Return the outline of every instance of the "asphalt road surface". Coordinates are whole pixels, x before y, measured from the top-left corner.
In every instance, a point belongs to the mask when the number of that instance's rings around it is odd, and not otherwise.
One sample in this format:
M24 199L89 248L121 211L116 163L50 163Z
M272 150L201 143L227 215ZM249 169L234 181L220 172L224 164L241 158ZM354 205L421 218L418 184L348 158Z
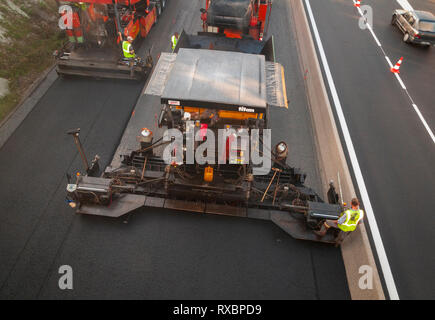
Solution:
M148 299L349 299L349 294L340 250L331 246L294 240L270 222L172 212L168 210L143 210L130 216L128 221L75 215L65 202L66 172L74 173L82 167L71 137L64 134L67 129L80 127L82 140L89 158L96 153L100 154L103 166L110 162L144 84L118 81L99 81L91 79L58 79L35 107L18 129L0 150L0 279L0 298L63 299L121 298ZM308 184L320 191L321 183L318 178L312 131L294 38L289 21L289 9L286 1L274 1L270 33L276 35L277 60L285 65L288 94L291 102L289 110L274 110L272 114L274 140L289 140L292 165L303 167L309 175ZM184 28L189 34L200 30L199 9L204 1L172 1L158 23L144 42L140 54L152 46L153 57L170 48L170 35ZM74 289L63 291L58 288L59 268L63 265L70 265L73 269Z
M403 299L435 299L435 279L432 274L435 269L435 258L433 251L435 240L433 229L435 222L435 149L434 143L415 110L409 97L391 72L383 53L368 30L362 30L357 26L360 16L354 7L352 0L310 0L311 5L326 55L337 90L378 224L399 296ZM435 114L433 94L435 75L435 47L427 49L402 42L403 35L397 28L390 25L393 10L402 7L395 1L383 1L365 0L363 4L373 7L373 29L386 54L394 64L402 55L404 59L399 71L408 92L433 132L435 128ZM413 9L435 11L435 1L410 0Z

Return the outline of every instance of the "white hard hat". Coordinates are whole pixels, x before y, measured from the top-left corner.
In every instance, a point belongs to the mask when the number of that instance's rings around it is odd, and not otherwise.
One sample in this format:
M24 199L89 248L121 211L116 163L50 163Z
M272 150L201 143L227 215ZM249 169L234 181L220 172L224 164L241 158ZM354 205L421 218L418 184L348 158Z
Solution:
M130 36L128 36L127 39L129 41L133 41L133 38Z
M187 121L191 119L191 114L189 112L185 112L183 116L183 119Z
M147 137L151 135L152 133L149 129L145 128L143 128L141 132L142 136Z

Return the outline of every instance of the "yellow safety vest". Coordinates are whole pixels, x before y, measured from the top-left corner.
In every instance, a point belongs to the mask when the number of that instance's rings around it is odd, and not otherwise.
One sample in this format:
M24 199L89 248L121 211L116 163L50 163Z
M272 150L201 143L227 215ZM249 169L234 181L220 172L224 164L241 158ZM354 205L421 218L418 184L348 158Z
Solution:
M177 39L174 34L171 39L172 43L172 50L175 50L175 48L177 44Z
M123 41L123 44L122 44L124 56L126 58L134 58L135 56L135 54L131 54L130 52L131 44L127 41Z
M344 212L345 215L346 213L346 219L344 223L342 224L337 224L339 228L340 229L345 232L350 232L355 230L357 226L361 219L363 219L364 215L364 211L360 209L359 210L355 210L349 209Z

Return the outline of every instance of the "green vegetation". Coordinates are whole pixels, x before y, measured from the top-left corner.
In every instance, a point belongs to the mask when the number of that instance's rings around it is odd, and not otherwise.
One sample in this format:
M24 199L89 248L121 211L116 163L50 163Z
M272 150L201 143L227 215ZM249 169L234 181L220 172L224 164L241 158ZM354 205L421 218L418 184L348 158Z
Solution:
M0 25L7 42L0 42L0 78L6 78L9 82L9 94L0 99L0 121L18 104L27 88L34 82L37 77L53 63L53 51L60 47L63 41L64 34L58 27L58 20L57 5L55 0L38 0L34 1L26 0L13 0L13 3L19 7L25 14L18 12L10 7L7 2L2 0L0 3Z

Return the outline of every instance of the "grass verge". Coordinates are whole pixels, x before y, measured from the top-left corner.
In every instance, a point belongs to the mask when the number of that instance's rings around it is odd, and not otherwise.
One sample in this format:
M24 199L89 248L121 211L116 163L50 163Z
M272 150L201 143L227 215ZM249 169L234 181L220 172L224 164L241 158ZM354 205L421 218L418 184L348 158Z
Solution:
M0 43L0 77L9 80L9 94L0 99L0 122L17 106L17 104L21 101L26 90L40 75L46 69L53 64L54 60L52 55L53 51L60 47L64 39L64 35L58 27L57 20L57 5L55 0L34 1L22 0L14 0L14 3L22 9L27 15L27 17L7 7L7 3L0 6L0 14L1 16L0 25L5 31L5 36L10 40L6 43Z

